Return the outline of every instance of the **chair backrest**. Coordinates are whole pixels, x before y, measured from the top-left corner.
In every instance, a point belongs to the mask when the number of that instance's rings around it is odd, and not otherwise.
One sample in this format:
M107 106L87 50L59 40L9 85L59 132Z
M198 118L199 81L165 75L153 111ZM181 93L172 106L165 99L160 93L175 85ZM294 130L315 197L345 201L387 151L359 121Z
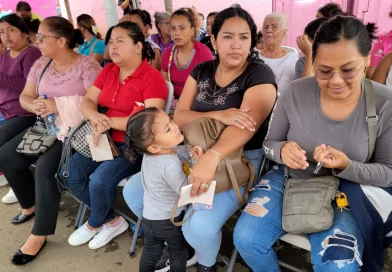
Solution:
M290 53L294 53L298 54L298 50L295 48L287 46L282 46L282 47L286 52Z
M174 88L171 82L167 81L166 80L166 84L167 86L169 91L168 96L168 97L165 108L165 112L168 114L169 114L172 103L174 92Z

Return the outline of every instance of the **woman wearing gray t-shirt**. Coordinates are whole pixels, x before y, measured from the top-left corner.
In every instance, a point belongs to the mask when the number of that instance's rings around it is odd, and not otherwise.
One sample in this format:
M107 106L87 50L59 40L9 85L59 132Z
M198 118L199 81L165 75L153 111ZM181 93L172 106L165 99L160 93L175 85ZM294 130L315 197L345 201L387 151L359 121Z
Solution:
M347 197L351 208L345 207L342 211L333 204L335 214L333 224L329 230L309 235L311 247L311 260L315 271L359 271L362 265L363 271L381 271L383 262L383 246L389 246L392 234L392 92L385 86L372 82L378 119L376 147L370 162L365 164L368 153L368 125L366 121L366 104L363 83L366 68L369 64L369 55L374 26L370 25L366 26L356 18L338 16L323 24L316 35L313 46L315 77L306 78L292 82L282 93L273 111L270 123L269 131L264 142L265 156L279 164L263 177L252 193L249 202L235 227L234 242L241 255L253 271L280 271L277 257L271 246L286 233L282 229L282 208L284 185L284 165L290 169L289 173L292 178L309 178L317 176L313 172L317 163L324 161L324 168L319 172L318 176L333 175L341 180L341 190L343 185L350 191L356 191L353 198Z

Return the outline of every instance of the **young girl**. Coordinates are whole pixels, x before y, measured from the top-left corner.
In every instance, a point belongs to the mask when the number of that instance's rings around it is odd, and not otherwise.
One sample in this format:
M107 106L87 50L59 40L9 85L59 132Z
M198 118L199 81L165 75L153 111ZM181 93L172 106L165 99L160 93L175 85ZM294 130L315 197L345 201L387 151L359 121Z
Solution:
M155 271L155 267L161 257L165 241L168 245L170 262L170 272L185 272L188 253L188 246L180 227L174 226L169 219L171 210L179 199L180 189L188 183L188 179L182 167L183 163L175 151L182 148L177 146L185 140L178 126L169 117L165 112L153 107L141 111L133 115L128 121L125 138L126 145L125 149L126 155L131 161L136 160L138 152L144 154L141 173L144 190L144 203L142 223L144 231L144 249L140 263L140 272L146 272ZM201 147L193 147L190 156L195 160L203 154ZM186 207L184 206L177 210L175 221L181 221Z

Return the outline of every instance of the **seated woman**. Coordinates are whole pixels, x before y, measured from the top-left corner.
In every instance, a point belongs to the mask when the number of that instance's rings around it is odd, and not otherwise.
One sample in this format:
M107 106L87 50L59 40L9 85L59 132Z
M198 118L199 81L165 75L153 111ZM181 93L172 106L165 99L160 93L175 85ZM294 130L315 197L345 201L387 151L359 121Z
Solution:
M392 87L392 52L386 55L382 60L375 70L371 78L372 80L381 84L383 84L389 87Z
M304 34L296 38L296 42L298 47L304 55L304 56L299 59L296 63L295 68L295 80L303 77L309 77L314 76L313 64L312 53L313 53L312 48L312 44L316 33L320 26L324 22L329 19L324 17L311 21L305 28Z
M212 26L216 17L216 15L219 13L217 12L210 12L207 17L207 21L206 30L207 36L204 37L199 41L203 44L207 46L210 50L213 55L214 53L214 49L211 42L212 30Z
M0 116L3 124L0 128L0 148L20 133L34 124L36 118L34 114L26 111L19 105L19 97L22 92L26 82L27 77L33 64L41 55L39 49L33 46L29 37L29 30L24 21L15 14L11 14L0 19ZM17 198L11 188L10 191L2 198L2 202L9 204L17 202ZM0 170L0 184L7 185L6 179ZM10 49L6 51L1 50L4 46Z
M152 58L150 65L156 69L156 70L161 71L162 62L162 58L161 56L162 52L160 48L156 43L151 40L151 35L150 37L148 31L152 28L152 24L150 15L147 11L138 9L134 9L125 16L123 17L126 17L125 21L133 22L134 23L138 25L142 31L145 38L145 41L149 43L153 49L156 56Z
M97 162L78 153L74 154L70 161L67 185L76 197L91 208L91 214L86 223L75 231L68 239L69 245L78 246L89 242L89 249L96 249L104 246L117 236L127 230L128 224L125 219L116 215L112 207L116 197L116 186L122 180L140 171L141 163L141 157L131 164L125 157L123 148L124 142L124 135L129 117L143 106L164 109L168 94L168 90L164 79L161 74L148 64L154 54L151 47L146 44L143 33L135 23L125 22L117 25L112 30L109 46L109 52L113 62L106 65L88 92L82 103L82 113L92 123L94 130L94 142L98 142L99 137L102 133L111 129L111 137L121 152L121 156L109 161ZM98 113L97 105L108 108L105 114Z
M31 42L32 45L37 46L36 40L36 36L38 32L39 26L41 23L42 22L38 19L32 19L28 17L24 17L23 19L27 26L29 30L29 38Z
M256 32L257 28L251 16L244 10L240 8L228 8L218 14L212 28L212 42L217 53L218 59L200 64L192 72L188 78L174 115L174 121L178 124L182 131L192 122L203 117L215 118L228 126L210 152L208 150L199 159L193 169L190 180L194 184L192 191L202 193L212 181L219 162L238 149L244 146L245 154L255 167L257 172L263 158L262 143L259 139L263 139L267 132L270 115L277 96L274 76L270 68L258 59L258 54L252 51L256 44ZM241 206L233 190L215 194L212 210L197 211L182 227L187 242L195 249L199 259L198 271L215 271L214 267L220 246L223 225ZM141 180L139 176L131 179L124 188L124 196L127 203L135 214L141 218L143 204ZM241 193L246 188L240 187ZM188 209L187 214L192 210Z
M200 43L196 38L198 36L200 25L198 25L198 17L193 8L183 8L174 12L171 17L171 34L175 44L167 49L163 55L162 60L162 73L166 79L172 83L174 87L174 95L175 99L172 105L173 111L176 107L176 103L182 92L186 81L192 70L199 64L214 59L208 47Z
M77 22L78 28L82 33L85 40L83 44L79 46L78 53L87 56L91 56L100 64L103 62L105 49L106 47L101 34L98 30L95 21L91 16L86 14L83 14L77 17Z
M45 153L38 157L27 156L16 151L26 131L20 132L0 148L0 167L16 195L23 210L11 222L15 224L22 223L35 216L34 226L28 239L12 258L12 264L23 265L33 260L45 245L48 235L52 235L55 231L60 200L60 195L55 177L61 157L62 145L62 140L68 132L68 128L76 125L82 118L80 111L81 98L85 95L86 89L90 87L101 69L98 63L92 58L80 55L72 51L75 45L73 25L67 20L58 16L46 18L41 24L37 36L38 46L42 53L43 57L36 61L27 78L27 82L20 97L20 103L24 110L32 114L43 116L55 114L57 124L61 130L58 135L59 141L55 142ZM29 168L36 161L35 179ZM38 82L42 75L38 90L36 90ZM43 95L47 95L48 99L43 99ZM35 121L31 118L30 125Z
M282 43L287 34L287 19L282 13L271 13L265 17L263 24L263 40L265 45L264 49L260 51L260 57L264 62L270 66L275 75L275 78L278 85L278 95L280 95L282 91L289 83L295 79L295 65L298 59L298 55L294 53L289 53L282 48Z
M270 159L280 164L263 176L260 183L269 189L259 189L252 192L249 202L237 223L234 233L234 243L242 257L253 271L280 271L277 257L272 247L278 239L285 234L282 228L282 208L284 185L284 167L288 167L290 178L310 178L318 176L334 176L340 179L340 190L347 193L341 186L357 188L360 192L354 197L347 197L351 209L345 207L342 211L333 204L334 216L332 227L328 230L308 235L311 246L311 259L314 271L360 271L363 262L362 271L382 271L381 267L376 265L383 257L383 244L386 238L388 227L379 232L377 224L382 225L383 221L377 210L356 209L355 200L360 200L362 205L372 205L364 193L365 187L372 188L373 196L381 198L389 204L384 208L381 202L378 208L390 212L390 204L392 200L392 92L384 86L373 82L376 110L378 117L377 135L375 151L370 161L366 162L369 151L369 139L366 104L363 80L369 61L374 26L365 26L358 18L337 16L324 23L316 34L313 46L315 76L295 81L288 86L277 102L264 145L265 155ZM324 166L318 175L313 172L318 162L324 162ZM389 219L389 232L392 228L392 220ZM368 229L363 228L364 223Z
M154 15L155 21L155 25L158 31L158 33L153 34L150 36L152 41L160 47L162 54L166 49L174 44L174 42L171 38L170 29L170 17L171 17L170 13L166 12L156 12Z

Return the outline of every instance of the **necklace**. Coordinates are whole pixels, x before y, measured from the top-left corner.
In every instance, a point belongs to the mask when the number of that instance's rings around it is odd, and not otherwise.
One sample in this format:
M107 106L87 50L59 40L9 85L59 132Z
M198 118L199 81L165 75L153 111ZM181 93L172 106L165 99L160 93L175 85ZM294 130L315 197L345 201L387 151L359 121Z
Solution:
M237 79L245 70L248 64L248 62L245 62L245 63L241 69L236 73L233 80L228 83L228 84L223 87L221 87L218 91L217 88L218 84L216 78L215 80L215 84L213 92L214 97L215 96L221 92L224 89L233 83L233 81ZM219 65L217 70L219 71L221 75L223 74L221 66ZM235 90L239 88L237 87L235 87ZM235 83L234 85L236 85Z

